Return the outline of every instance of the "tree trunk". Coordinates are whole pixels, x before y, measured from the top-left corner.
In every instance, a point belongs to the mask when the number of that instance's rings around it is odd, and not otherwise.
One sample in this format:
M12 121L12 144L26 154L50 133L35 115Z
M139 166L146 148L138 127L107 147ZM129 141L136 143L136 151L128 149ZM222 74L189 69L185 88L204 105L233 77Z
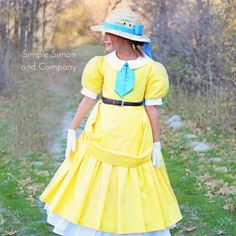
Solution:
M0 35L1 39L0 43L1 43L0 45L2 50L2 54L3 53L5 54L8 44L8 38L7 21L7 11L8 13L6 1L2 0L0 0L0 8L4 10L1 16L0 17Z
M21 0L19 4L20 4L21 9L20 10L20 18L19 16L20 22L20 32L19 45L21 49L25 49L26 47L26 36L27 24L28 18L27 20L27 15L28 1L26 0Z
M14 11L14 18L13 35L12 40L13 50L17 50L17 49L19 45L18 42L19 44L19 17L18 19L19 11L19 3L16 2L18 1L13 1L12 6L12 7Z
M164 43L168 43L168 20L167 11L166 0L160 0L160 13L159 17L160 27L160 39L161 43L166 44Z
M35 23L35 18L37 17L37 13L35 11L36 2L33 0L31 0L30 7L30 15L29 26L29 30L27 36L27 48L28 50L32 50L33 46L34 31Z
M46 14L47 0L45 0L43 4L43 17L42 22L43 20L42 25L43 23L42 28L42 49L44 52L45 46L45 35L46 21Z

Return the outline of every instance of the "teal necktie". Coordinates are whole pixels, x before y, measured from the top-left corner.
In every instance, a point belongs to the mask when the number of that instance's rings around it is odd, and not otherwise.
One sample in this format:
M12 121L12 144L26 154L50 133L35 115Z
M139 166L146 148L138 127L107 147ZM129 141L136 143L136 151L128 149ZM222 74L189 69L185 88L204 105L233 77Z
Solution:
M134 88L135 77L134 70L129 68L129 66L127 62L123 65L123 66L119 72L117 72L115 88L115 92L122 98L127 94L133 90Z

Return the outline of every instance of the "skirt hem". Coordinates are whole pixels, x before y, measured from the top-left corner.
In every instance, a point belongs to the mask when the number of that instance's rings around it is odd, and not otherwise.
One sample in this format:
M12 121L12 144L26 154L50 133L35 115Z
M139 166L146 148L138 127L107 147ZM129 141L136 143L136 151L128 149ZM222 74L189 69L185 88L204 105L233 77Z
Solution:
M45 211L46 209L47 217L47 222L54 227L52 231L57 234L59 235L66 236L118 236L116 235L125 236L171 236L170 231L170 229L172 229L176 227L176 223L164 229L157 230L144 232L130 233L117 233L105 231L103 231L95 229L68 221L68 220L61 216L50 211L49 209L50 207L48 203L45 203L44 208Z

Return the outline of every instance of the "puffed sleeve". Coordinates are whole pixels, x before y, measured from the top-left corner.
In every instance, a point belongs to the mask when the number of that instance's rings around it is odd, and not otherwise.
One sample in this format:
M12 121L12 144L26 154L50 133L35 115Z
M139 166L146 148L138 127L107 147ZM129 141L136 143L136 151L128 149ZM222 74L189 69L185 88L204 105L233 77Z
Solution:
M161 105L162 103L162 98L167 94L169 87L169 81L167 72L165 68L162 64L158 62L154 62L151 69L149 74L147 80L144 98L145 100L144 104L147 105Z
M81 92L82 94L94 99L96 99L97 95L101 92L103 83L102 63L102 57L98 56L96 56L91 59L88 62L85 67L83 71L81 80L82 88Z

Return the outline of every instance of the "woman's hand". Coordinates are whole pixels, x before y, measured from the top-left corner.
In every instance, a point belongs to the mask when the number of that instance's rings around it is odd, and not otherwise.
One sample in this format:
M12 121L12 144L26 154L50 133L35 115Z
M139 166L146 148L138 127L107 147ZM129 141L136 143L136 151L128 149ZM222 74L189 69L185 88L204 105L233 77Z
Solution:
M65 156L67 160L68 159L70 155L71 150L72 151L74 152L76 148L76 131L73 129L68 129L67 134L67 144Z
M161 149L161 143L159 142L154 142L153 145L152 159L153 165L157 166L159 168L161 167L163 159Z

